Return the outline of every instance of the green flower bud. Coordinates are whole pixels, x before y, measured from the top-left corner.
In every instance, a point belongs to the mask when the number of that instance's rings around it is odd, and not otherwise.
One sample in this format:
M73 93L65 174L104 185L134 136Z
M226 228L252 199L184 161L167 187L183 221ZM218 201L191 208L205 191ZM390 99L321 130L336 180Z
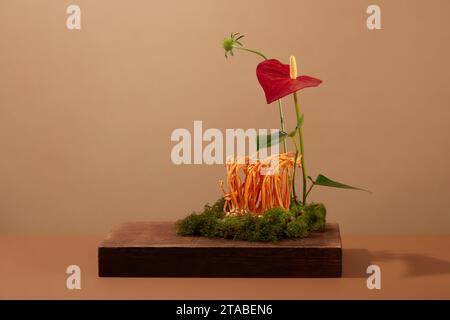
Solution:
M243 38L245 36L238 33L231 33L230 37L228 37L224 38L222 45L222 46L225 51L225 57L227 58L229 53L232 57L234 55L233 50L233 48L237 47L241 47L243 46L241 42L239 40Z
M230 38L224 38L223 43L222 45L224 49L227 52L225 53L232 51L234 43L234 41Z

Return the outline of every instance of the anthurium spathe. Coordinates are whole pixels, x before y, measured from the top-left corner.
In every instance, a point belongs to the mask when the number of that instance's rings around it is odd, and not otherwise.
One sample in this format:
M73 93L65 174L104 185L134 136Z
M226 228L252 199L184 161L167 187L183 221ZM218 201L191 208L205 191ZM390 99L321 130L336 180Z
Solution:
M268 59L258 64L256 71L258 80L265 93L266 100L268 104L280 99L288 95L308 87L315 87L321 84L321 80L305 75L297 76L296 72L292 74L290 64L284 64L278 60L274 59Z

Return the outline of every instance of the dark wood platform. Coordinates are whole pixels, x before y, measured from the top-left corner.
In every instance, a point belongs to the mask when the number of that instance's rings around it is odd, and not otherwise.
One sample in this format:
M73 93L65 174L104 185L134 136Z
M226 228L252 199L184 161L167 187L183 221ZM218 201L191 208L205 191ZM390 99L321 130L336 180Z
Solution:
M342 273L342 248L338 224L328 224L324 232L311 233L307 239L285 240L274 243L267 243L217 239L209 239L201 237L183 237L176 234L174 222L128 222L120 225L114 229L100 245L98 250L99 276L104 277L275 277L340 277Z

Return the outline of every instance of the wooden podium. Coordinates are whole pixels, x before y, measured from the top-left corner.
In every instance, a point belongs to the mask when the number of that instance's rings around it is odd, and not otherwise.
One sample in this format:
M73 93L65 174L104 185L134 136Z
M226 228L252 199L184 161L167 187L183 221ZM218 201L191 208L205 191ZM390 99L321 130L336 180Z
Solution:
M325 231L311 233L307 238L282 240L276 243L268 243L218 239L210 239L202 237L185 237L177 235L174 222L128 222L117 226L100 245L98 249L99 277L258 277L269 278L290 277L341 277L342 271L342 248L338 224L327 224Z

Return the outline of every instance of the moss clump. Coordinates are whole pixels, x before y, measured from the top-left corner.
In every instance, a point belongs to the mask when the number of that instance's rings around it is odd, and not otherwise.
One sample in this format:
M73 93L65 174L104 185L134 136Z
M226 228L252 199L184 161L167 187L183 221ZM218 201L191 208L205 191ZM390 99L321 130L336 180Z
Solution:
M225 217L218 221L217 230L216 236L224 238L229 238L241 240L251 240L255 238L256 228L259 218L250 214L246 214L241 216L233 216Z
M292 238L303 238L307 237L309 233L309 229L308 224L304 216L299 216L294 220L288 223L286 227L286 233L287 237Z
M223 211L224 199L225 198L221 198L212 205L206 204L204 207L203 212L199 213L192 213L183 219L177 221L177 230L178 234L185 236L206 236L211 237L216 235L213 234L217 227L218 220L224 217L225 215Z
M200 229L203 222L203 218L200 214L192 213L184 218L184 219L177 221L177 233L180 235L185 236L189 236L200 235Z
M256 229L257 233L255 235L258 241L270 241L274 242L282 238L285 232L287 223L290 217L290 212L282 208L273 208L266 211L261 217Z
M313 203L306 206L298 205L294 205L288 210L281 208L273 208L258 216L250 213L236 216L226 216L223 211L224 200L222 197L212 205L205 205L203 211L199 213L193 213L178 221L177 222L177 231L179 235L188 236L202 236L212 238L222 238L253 241L275 242L283 238L302 238L307 237L310 231L319 231L325 229L326 215L325 205Z
M325 229L326 221L326 209L324 205L320 203L314 203L306 207L305 215L304 216L307 221L308 225L308 228L312 231L322 231Z
M306 208L304 206L299 204L291 203L290 209L289 210L294 217L297 217L302 215L305 214L306 210Z

